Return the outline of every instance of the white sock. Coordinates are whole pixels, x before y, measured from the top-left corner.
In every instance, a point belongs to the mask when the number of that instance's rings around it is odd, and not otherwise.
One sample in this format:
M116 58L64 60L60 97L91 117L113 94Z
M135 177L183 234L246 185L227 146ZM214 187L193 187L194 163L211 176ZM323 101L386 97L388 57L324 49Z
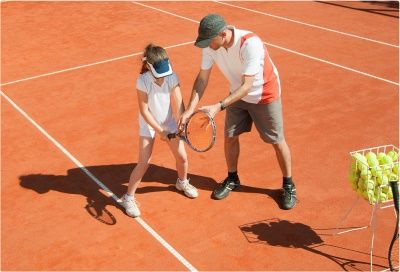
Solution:
M183 183L187 181L187 182L190 180L187 179L181 180L179 177L178 180L180 183Z
M126 194L125 193L124 197L126 200L130 200L134 199L134 196Z

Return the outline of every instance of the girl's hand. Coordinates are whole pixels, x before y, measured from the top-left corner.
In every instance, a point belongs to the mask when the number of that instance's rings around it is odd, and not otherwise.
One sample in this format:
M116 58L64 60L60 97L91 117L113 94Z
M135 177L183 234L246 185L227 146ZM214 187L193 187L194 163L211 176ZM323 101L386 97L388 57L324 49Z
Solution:
M204 106L198 109L204 111L209 114L213 119L217 113L221 111L221 108L220 103L219 103L212 105L208 106Z
M163 141L167 141L169 140L168 136L169 132L164 130L160 133L160 139Z

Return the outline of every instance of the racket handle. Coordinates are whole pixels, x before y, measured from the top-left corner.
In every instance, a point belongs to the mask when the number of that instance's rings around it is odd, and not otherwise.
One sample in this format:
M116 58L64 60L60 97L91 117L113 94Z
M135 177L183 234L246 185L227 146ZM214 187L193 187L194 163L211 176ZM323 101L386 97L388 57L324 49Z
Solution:
M172 139L176 137L176 134L175 133L171 133L167 135L168 139Z

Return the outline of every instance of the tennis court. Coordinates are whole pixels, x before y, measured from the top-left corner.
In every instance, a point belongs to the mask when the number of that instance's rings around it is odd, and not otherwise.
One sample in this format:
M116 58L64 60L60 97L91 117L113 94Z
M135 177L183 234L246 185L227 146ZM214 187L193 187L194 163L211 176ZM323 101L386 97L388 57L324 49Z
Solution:
M315 271L370 270L371 228L333 236L337 226L342 222L341 231L369 224L372 207L361 199L345 222L340 221L357 196L348 183L349 151L387 144L399 145L399 8L391 2L266 1L262 2L173 1L1 1L2 70L1 75L2 154L1 197L1 270L66 270L251 271L294 270ZM151 42L166 48L173 67L180 79L185 103L189 100L192 86L200 66L202 52L194 46L199 22L207 13L218 13L235 27L252 31L262 38L280 74L285 134L292 153L293 177L297 187L298 203L294 209L288 211L278 208L282 176L272 147L263 143L255 129L241 136L241 150L238 170L243 186L226 199L219 201L211 198L211 193L226 176L223 134L225 111L216 116L217 133L215 147L204 153L196 153L188 148L190 181L199 189L199 198L191 200L175 190L176 177L175 161L166 144L156 141L150 166L136 194L143 214L138 218L129 218L115 200L126 192L129 176L137 161L138 147L138 107L135 85L141 66L142 50ZM373 271L388 270L387 251L394 227L394 209L381 209L377 211L373 263ZM215 67L200 106L215 103L228 94L228 83L220 71Z

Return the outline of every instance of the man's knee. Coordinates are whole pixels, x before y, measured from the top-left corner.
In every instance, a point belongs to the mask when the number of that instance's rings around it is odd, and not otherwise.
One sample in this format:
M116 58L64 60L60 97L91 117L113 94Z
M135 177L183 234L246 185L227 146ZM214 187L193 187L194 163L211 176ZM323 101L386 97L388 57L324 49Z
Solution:
M232 137L225 137L225 144L230 145L235 145L239 143L239 136L234 136Z

